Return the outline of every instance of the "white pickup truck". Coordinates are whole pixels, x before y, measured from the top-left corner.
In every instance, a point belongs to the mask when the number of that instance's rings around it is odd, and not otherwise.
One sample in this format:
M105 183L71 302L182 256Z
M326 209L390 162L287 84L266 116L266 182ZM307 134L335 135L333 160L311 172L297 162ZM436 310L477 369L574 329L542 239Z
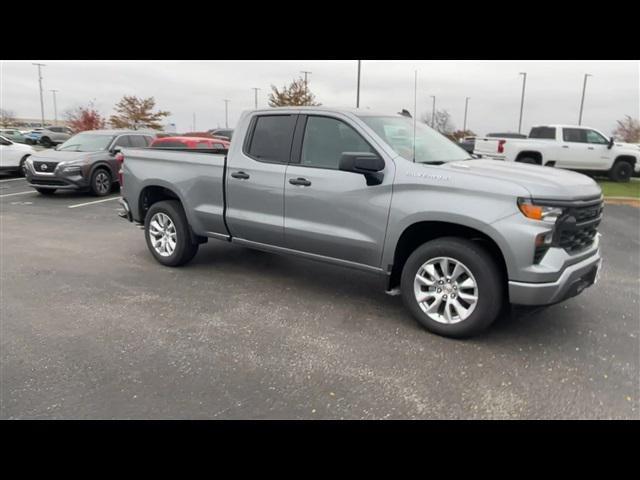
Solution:
M601 172L607 174L614 181L628 181L634 172L640 172L640 146L633 144L617 142L612 137L608 138L600 131L587 127L563 125L533 126L527 139L477 137L475 141L474 154L496 160L511 161L555 167L589 173Z

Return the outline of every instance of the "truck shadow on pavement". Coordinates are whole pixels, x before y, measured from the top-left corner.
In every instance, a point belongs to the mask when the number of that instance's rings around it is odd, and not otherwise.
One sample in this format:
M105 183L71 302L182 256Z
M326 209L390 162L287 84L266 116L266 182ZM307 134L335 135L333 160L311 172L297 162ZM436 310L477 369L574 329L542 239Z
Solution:
M386 283L384 278L365 272L295 257L270 253L215 241L204 244L192 262L184 268L207 275L214 271L222 276L247 279L242 284L249 291L260 285L268 285L276 291L292 291L296 298L306 299L311 309L325 305L339 306L341 310L358 315L358 311L376 314L376 318L396 326L402 325L429 335L404 308L401 296L390 296L385 293ZM490 328L481 335L462 341L489 344L516 340L521 343L532 344L546 343L563 335L571 335L573 322L563 322L559 315L580 315L580 312L572 312L570 306L563 310L558 305L549 307L531 308L514 307L505 310Z

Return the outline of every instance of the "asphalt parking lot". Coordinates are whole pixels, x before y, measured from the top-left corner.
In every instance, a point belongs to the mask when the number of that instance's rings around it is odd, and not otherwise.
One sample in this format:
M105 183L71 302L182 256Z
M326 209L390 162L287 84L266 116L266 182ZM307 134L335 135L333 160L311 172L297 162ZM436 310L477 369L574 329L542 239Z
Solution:
M117 192L103 200L75 192L46 198L31 190L22 179L0 177L1 328L0 417L4 419L135 419L178 418L205 419L298 419L615 418L640 418L640 209L626 205L607 205L602 228L605 266L598 284L565 303L536 311L518 311L496 323L485 335L465 341L445 339L422 330L403 307L400 297L385 296L381 280L368 274L298 259L249 250L214 240L203 246L192 264L176 270L160 266L147 251L142 230L117 217Z

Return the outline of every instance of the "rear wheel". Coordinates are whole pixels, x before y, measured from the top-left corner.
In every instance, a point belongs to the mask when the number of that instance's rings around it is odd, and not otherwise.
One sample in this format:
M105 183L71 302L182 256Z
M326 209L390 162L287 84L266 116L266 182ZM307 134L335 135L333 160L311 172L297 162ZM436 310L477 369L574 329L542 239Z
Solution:
M446 237L428 242L417 248L408 259L403 269L401 287L404 303L421 325L433 332L444 336L460 338L475 335L487 327L496 319L503 305L504 291L502 279L496 263L489 253L480 244L462 238Z
M633 167L630 162L624 161L619 161L614 164L609 173L610 179L617 182L628 182L633 174Z
M51 148L53 144L51 140L47 137L45 137L40 140L41 145L45 147L46 148Z
M91 180L91 190L94 195L99 196L104 196L110 193L112 185L111 175L105 169L101 168L95 171L92 175Z
M199 244L193 243L190 233L190 228L184 211L180 203L176 199L154 203L147 213L145 219L145 236L148 248L159 263L168 266L178 266L186 264L197 254Z
M41 194L44 195L53 195L56 191L56 189L50 189L40 188L36 188L36 191Z

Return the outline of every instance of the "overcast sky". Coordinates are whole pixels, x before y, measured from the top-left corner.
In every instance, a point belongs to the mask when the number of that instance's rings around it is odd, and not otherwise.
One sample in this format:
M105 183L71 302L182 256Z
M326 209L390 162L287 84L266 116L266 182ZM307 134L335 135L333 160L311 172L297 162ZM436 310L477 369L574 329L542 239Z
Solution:
M414 95L414 70L418 71L418 116L431 110L431 95L436 95L436 108L448 110L457 129L463 126L465 97L470 96L467 127L480 134L498 131L517 131L523 71L528 72L526 88L522 131L528 132L531 125L546 123L577 124L584 73L589 73L582 124L597 128L608 134L623 115L640 116L640 85L639 62L505 61L362 61L361 108L393 112L406 108L413 113ZM84 61L68 62L44 61L45 119L53 118L53 103L51 89L57 89L58 117L67 109L93 102L106 117L112 113L114 104L124 95L154 96L159 108L170 111L169 121L176 124L179 132L192 128L194 112L198 131L225 125L224 98L229 99L229 126L234 126L241 112L254 107L254 87L260 87L258 107L266 107L270 85L283 86L305 70L311 71L308 84L320 103L329 106L355 106L357 69L357 61L303 61L207 61L191 62L169 61ZM0 104L20 117L40 118L40 110L37 68L29 62L1 61Z

